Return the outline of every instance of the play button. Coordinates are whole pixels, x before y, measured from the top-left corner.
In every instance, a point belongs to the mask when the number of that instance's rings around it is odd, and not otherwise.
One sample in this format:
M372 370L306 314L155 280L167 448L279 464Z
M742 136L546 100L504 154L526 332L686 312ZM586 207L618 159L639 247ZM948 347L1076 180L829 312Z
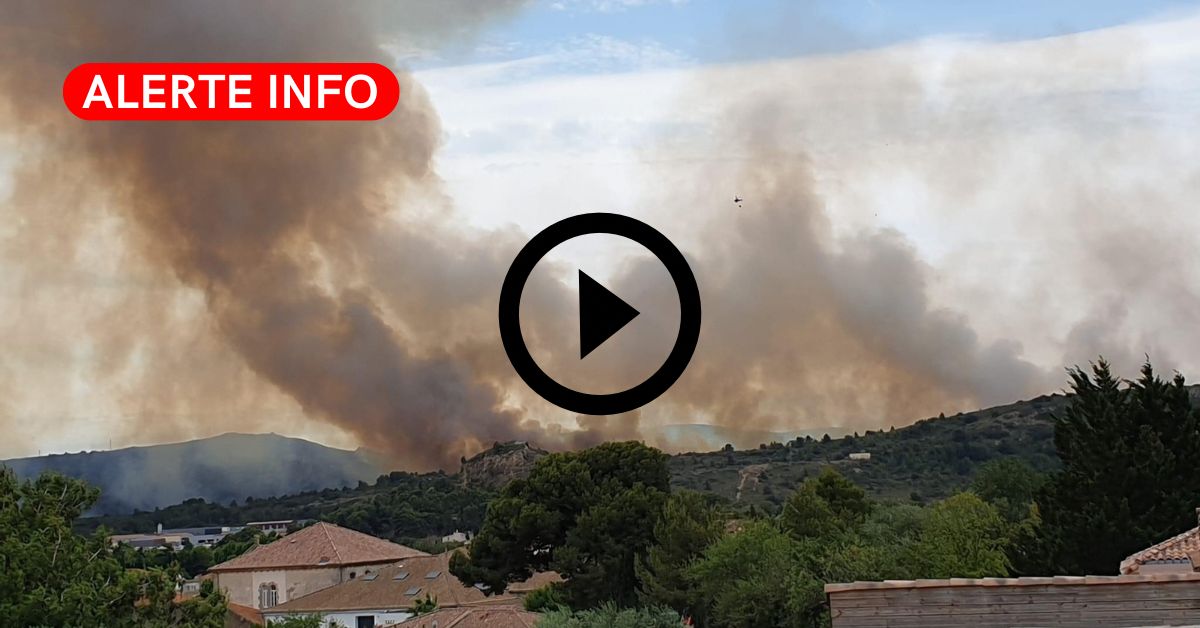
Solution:
M638 311L581 270L578 272L579 282L579 307L581 360L639 315Z
M612 415L634 410L653 400L670 388L686 369L699 339L701 316L700 294L696 280L683 254L664 235L648 225L631 217L608 213L591 213L573 216L555 223L533 237L517 255L505 276L500 293L498 320L503 347L517 374L538 394L551 403L573 412L594 415ZM645 380L633 387L615 393L594 394L568 388L546 374L534 359L524 341L521 328L520 301L527 279L539 261L558 245L570 239L589 234L612 234L632 240L646 248L661 261L669 273L679 297L680 319L678 334L666 360ZM618 332L640 314L637 310L580 270L579 274L580 360L584 358Z

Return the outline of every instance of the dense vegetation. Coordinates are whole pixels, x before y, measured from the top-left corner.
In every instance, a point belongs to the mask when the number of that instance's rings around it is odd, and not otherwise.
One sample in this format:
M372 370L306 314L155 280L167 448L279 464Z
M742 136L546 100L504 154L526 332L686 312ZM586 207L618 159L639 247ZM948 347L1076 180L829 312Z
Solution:
M81 481L48 472L33 480L19 481L11 470L0 470L0 624L8 626L66 626L223 627L226 605L223 596L209 585L203 588L200 596L184 602L175 602L177 568L126 569L114 556L104 535L80 536L70 529L71 522L94 505L100 492Z
M562 624L567 617L604 617L608 606L672 609L695 625L722 628L827 626L829 621L823 586L841 581L1051 574L1115 574L1123 557L1194 525L1193 509L1200 494L1200 414L1181 375L1164 383L1147 363L1137 381L1121 383L1100 360L1089 375L1078 368L1071 371L1073 394L1056 407L1054 445L1063 465L1045 475L1017 457L995 457L980 465L963 492L923 505L910 498L877 500L838 471L862 467L831 464L797 484L769 511L679 489L663 496L661 482L665 459L638 443L611 443L583 452L552 455L540 460L527 481L510 485L494 503L469 555L458 555L450 569L464 584L485 583L494 592L538 569L558 569L565 577L556 594L541 594L575 609L554 614L556 625L600 625L596 623ZM775 452L802 449L805 443L763 448ZM874 440L887 445L891 435Z
M920 503L945 498L966 488L980 466L993 459L1018 458L1042 474L1059 468L1054 448L1054 414L1065 408L1069 398L1064 395L1051 395L1012 404L953 416L927 419L905 427L850 435L839 439L800 438L786 443L765 443L755 450L736 451L729 447L721 452L680 454L671 458L672 487L708 492L771 512L777 512L786 496L825 467L833 465L876 498L910 500ZM764 466L761 473L738 489L744 470ZM870 461L849 460L850 453L870 452Z
M527 480L510 484L492 504L485 525L472 544L470 555L456 554L450 569L465 584L483 583L495 592L539 569L557 570L566 580L557 588L565 605L577 611L599 608L594 614L557 612L548 625L592 626L592 616L618 621L611 607L673 608L675 626L684 615L700 626L747 628L765 626L819 626L827 621L823 588L825 582L865 579L1006 575L1009 571L1008 549L1030 523L1027 517L1014 521L1006 520L999 507L967 491L927 507L906 503L882 503L871 500L864 490L829 467L788 495L778 516L745 518L721 500L689 491L665 492L666 456L637 442L607 443L585 451L552 455L540 460ZM1020 497L1002 489L996 500Z
M81 519L78 525L80 532L89 532L102 524L117 533L153 531L160 522L166 528L245 523L251 521L314 519L328 521L396 542L416 544L427 537L438 537L456 529L477 531L482 525L487 502L495 494L486 490L462 486L457 477L441 473L418 474L394 472L381 477L373 484L360 483L356 488L330 489L274 498L248 499L244 502L224 505L193 499L176 506L128 515Z

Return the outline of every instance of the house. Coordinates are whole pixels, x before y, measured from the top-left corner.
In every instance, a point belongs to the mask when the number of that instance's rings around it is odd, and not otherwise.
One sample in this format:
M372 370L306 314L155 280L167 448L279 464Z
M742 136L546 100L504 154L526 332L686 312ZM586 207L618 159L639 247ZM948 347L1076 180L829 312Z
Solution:
M446 535L441 538L441 543L456 543L465 544L472 538L470 532L456 531L452 534Z
M429 598L436 601L440 609L461 609L482 606L519 606L524 595L535 589L562 580L556 573L538 573L525 582L512 584L503 594L487 596L482 588L465 586L449 572L450 557L455 552L446 552L438 555L411 557L362 577L300 597L266 610L264 616L268 622L296 615L320 615L331 625L338 624L355 628L392 625L403 621L413 616L409 609L417 602Z
M1119 567L1122 574L1194 573L1196 565L1200 565L1200 525L1131 555L1122 561ZM1200 523L1200 508L1196 508L1197 519Z
M447 608L414 617L397 624L397 628L533 628L541 616L537 613L527 611L515 606L495 607Z
M296 520L280 520L276 521L247 522L246 527L257 529L265 533L273 533L281 536L287 534L290 526L296 524Z
M265 625L265 621L260 611L249 607L230 602L227 605L227 610L224 622L224 628L251 628Z
M854 461L869 461L871 458L871 452L854 452L849 454L848 455L848 459Z
M225 591L231 602L260 610L265 610L305 595L376 572L382 567L409 558L428 555L420 551L328 523L318 523L267 544L261 545L238 557L212 567L209 571L219 589Z

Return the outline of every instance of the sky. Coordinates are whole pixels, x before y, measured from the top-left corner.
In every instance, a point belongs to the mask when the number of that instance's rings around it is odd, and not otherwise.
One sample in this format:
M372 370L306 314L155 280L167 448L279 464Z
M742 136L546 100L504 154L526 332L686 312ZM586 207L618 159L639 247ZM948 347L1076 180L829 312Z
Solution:
M420 193L396 201L383 227L407 234L381 243L400 250L393 261L374 240L352 239L353 258L405 265L393 282L370 270L337 272L346 259L320 251L318 284L344 285L371 296L406 350L421 358L445 352L499 399L503 415L540 425L551 441L576 428L610 437L648 436L670 423L712 422L783 431L839 426L873 429L1058 391L1067 383L1063 369L1105 355L1128 377L1147 355L1162 372L1200 373L1200 246L1194 200L1200 189L1200 37L1200 2L863 1L542 0L473 21L470 30L437 39L412 36L419 24L379 41L398 69L412 71L412 94L435 111L437 140ZM0 458L181 440L233 431L272 431L345 447L375 444L353 417L332 417L271 379L230 340L201 287L143 258L135 218L120 208L133 185L87 192L74 215L49 191L34 198L19 183L36 157L53 147L33 124L0 124L0 371ZM596 422L566 414L537 399L507 370L491 323L498 280L519 243L558 219L584 211L614 211L637 216L667 233L694 262L705 302L705 331L694 362L676 388L635 416ZM560 316L575 266L606 282L643 312L672 311L655 296L663 279L634 244L587 237L555 251L540 277L543 288L529 321ZM596 353L604 373L575 369L557 354L572 343L569 324L548 323L533 355L560 368L565 381L621 386L649 363L670 321L646 315ZM441 245L426 251L409 233L423 230ZM406 153L406 146L393 146L379 160Z
M1151 0L1136 3L1117 0L1079 0L990 2L986 0L802 0L748 0L736 3L711 0L539 0L518 14L487 29L470 45L413 55L416 68L519 59L557 51L588 41L605 40L629 54L625 58L599 56L590 67L577 66L576 71L607 71L638 63L648 66L724 63L831 53L878 47L921 38L947 36L1005 41L1042 38L1108 27L1187 10L1191 3L1168 0Z

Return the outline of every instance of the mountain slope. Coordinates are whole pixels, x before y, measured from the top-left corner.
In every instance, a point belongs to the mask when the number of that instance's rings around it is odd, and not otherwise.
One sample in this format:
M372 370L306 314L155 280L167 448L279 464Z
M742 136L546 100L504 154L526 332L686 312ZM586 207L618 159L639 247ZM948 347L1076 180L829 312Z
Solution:
M230 433L210 438L178 443L104 451L13 459L0 463L12 468L21 477L35 476L45 470L56 470L66 475L83 479L101 489L101 498L93 512L99 514L120 514L169 506L195 497L219 503L355 485L360 481L372 481L382 472L380 464L365 452L335 449L300 439L270 434L241 434Z
M828 464L836 467L877 498L926 501L943 497L965 488L980 465L997 457L1016 457L1045 472L1059 465L1053 446L1053 414L1067 405L1067 396L1053 395L954 416L928 419L906 427L828 440L805 436L786 443L765 443L754 449L681 454L669 458L673 486L713 493L730 501L774 511L799 483ZM545 452L526 442L501 443L464 462L464 474L392 472L372 483L339 490L310 491L229 506L195 501L133 516L89 518L79 522L85 532L102 524L118 532L147 531L159 522L170 527L242 522L265 519L323 519L399 542L463 530L477 530L500 481L522 477ZM870 452L870 461L852 461L847 457L856 452Z
M1059 466L1053 443L1053 413L1062 411L1069 397L1057 394L967 413L923 420L909 426L824 441L805 437L786 443L765 444L754 450L680 454L670 460L673 486L714 493L732 500L760 505L773 511L805 478L817 474L823 466L832 465L875 497L925 500L945 497L967 486L979 465L998 457L1017 457L1043 473ZM850 453L870 453L870 460L850 460Z

